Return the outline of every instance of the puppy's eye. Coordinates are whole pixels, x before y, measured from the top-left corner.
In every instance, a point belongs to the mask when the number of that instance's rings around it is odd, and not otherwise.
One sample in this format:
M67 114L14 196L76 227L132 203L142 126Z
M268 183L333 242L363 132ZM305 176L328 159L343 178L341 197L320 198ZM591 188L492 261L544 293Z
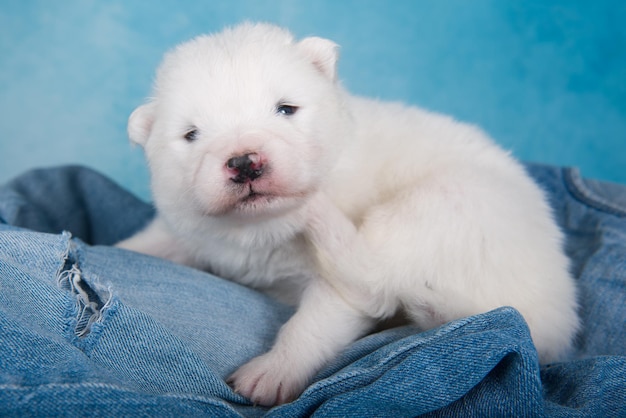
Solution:
M289 116L293 115L298 111L299 107L292 105L281 103L280 102L277 106L276 110L277 114L285 116Z
M198 130L195 128L194 128L190 130L184 135L184 139L188 142L192 142L196 140L198 136Z

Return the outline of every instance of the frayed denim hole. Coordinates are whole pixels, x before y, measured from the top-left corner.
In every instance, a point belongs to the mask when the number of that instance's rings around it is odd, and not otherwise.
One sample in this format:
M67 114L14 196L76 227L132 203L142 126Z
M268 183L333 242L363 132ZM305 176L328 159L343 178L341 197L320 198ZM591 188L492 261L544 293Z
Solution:
M75 303L75 315L72 321L74 335L79 338L84 338L90 333L94 324L101 322L105 311L109 307L112 298L108 290L101 289L99 294L85 281L76 256L75 244L70 240L65 256L63 265L57 273L57 283L60 288L68 292L74 297Z

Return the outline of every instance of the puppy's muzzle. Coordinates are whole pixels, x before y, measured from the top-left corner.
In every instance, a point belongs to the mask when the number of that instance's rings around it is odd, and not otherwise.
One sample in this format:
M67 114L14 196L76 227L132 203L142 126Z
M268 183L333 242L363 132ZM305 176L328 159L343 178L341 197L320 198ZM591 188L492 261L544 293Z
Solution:
M255 180L263 174L264 166L259 154L255 153L250 153L230 158L225 165L231 174L231 180L236 183L244 183Z

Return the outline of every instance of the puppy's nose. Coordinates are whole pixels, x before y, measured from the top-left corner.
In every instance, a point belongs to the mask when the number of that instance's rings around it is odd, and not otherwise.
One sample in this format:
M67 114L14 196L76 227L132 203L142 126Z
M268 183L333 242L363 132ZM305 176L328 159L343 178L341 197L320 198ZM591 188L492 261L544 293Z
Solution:
M232 175L231 180L236 183L244 183L248 181L253 181L258 178L263 174L263 166L260 155L253 153L249 153L243 155L230 158L227 162L226 165Z

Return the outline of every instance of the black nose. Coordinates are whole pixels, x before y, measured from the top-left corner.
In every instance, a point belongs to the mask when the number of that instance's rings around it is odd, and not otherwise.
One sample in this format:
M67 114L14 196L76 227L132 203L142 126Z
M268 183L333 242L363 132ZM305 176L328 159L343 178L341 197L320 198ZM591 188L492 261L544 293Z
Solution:
M227 161L226 165L233 175L230 179L236 183L244 183L248 181L253 181L261 176L263 172L263 167L260 156L254 152L231 158Z

